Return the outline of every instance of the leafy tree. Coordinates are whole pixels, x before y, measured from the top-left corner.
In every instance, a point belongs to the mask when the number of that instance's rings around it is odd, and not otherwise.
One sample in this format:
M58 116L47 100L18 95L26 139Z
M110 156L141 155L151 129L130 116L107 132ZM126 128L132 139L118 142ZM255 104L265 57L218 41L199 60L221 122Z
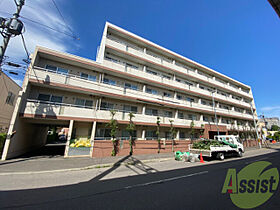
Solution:
M202 137L204 133L204 129L205 125L203 124L201 124L200 135L200 137Z
M133 132L136 130L134 122L133 123L132 118L134 118L135 117L133 113L131 112L127 115L129 115L129 123L127 127L126 126L126 130L129 132L130 137L129 141L130 149L130 155L134 154L133 153L133 146L134 142L133 137Z
M156 121L157 126L156 135L157 135L158 147L158 153L160 153L160 146L161 148L160 143L160 117L157 117L157 123Z
M271 127L271 131L280 131L280 127L276 125L272 125Z
M117 145L118 143L116 139L116 135L118 127L118 123L116 119L114 119L114 117L116 113L116 111L112 110L110 110L111 117L110 121L105 125L109 127L110 127L111 131L110 130L110 135L112 139L113 147L111 154L111 156L116 156L117 152Z
M169 131L171 136L172 144L172 152L174 152L174 140L177 134L177 132L173 126L173 122L175 122L173 120L169 120L170 124L170 130Z

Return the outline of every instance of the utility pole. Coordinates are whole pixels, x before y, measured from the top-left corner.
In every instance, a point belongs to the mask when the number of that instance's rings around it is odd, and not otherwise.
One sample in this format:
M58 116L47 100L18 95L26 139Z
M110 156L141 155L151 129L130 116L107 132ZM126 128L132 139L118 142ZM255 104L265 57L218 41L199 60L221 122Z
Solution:
M13 36L20 35L22 31L23 27L23 23L19 20L18 20L21 9L25 2L25 0L21 0L17 1L15 0L15 4L16 2L17 9L12 18L8 19L1 18L2 22L1 24L0 22L0 28L3 28L2 34L3 38L3 40L0 46L0 66L1 66L4 56L6 50L10 39ZM1 70L0 68L0 72L1 74Z

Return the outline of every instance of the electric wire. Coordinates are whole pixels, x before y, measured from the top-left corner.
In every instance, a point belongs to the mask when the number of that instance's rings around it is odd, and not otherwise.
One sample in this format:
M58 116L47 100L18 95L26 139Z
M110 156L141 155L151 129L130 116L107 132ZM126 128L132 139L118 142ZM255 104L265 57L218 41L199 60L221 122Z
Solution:
M31 59L30 58L30 55L27 49L24 37L22 33L21 34L22 42L27 56L27 60Z
M77 40L79 40L79 38L77 36L61 31L46 25L39 22L26 17L20 15L19 17L28 21L32 22L41 26L49 29L54 31L65 35L73 38ZM0 12L1 13L11 15L13 14L7 12L1 11Z
M57 10L63 21L65 25L72 34L73 37L77 37L73 34L75 33L73 31L66 22L65 19L62 14L60 10L55 1L56 0L52 0L53 3Z

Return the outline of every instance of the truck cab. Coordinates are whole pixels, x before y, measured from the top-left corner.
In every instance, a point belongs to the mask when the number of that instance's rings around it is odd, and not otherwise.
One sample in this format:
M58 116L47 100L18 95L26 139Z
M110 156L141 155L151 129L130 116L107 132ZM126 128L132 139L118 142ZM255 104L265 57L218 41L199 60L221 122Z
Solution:
M238 151L238 155L241 156L242 156L242 153L244 153L244 147L241 140L240 140L239 136L231 135L218 135L214 136L214 139L218 141L226 143L231 146L235 147L235 145Z

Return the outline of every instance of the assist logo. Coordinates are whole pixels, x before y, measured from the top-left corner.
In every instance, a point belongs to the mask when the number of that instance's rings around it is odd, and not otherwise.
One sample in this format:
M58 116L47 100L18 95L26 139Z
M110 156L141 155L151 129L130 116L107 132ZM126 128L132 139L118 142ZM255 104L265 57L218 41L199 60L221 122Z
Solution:
M272 165L269 161L259 161L248 165L241 170L236 175L236 169L229 169L226 176L222 191L223 194L230 193L230 197L232 201L237 207L245 209L254 208L261 205L267 201L274 193L277 189L279 180L279 174L277 168L268 167Z

